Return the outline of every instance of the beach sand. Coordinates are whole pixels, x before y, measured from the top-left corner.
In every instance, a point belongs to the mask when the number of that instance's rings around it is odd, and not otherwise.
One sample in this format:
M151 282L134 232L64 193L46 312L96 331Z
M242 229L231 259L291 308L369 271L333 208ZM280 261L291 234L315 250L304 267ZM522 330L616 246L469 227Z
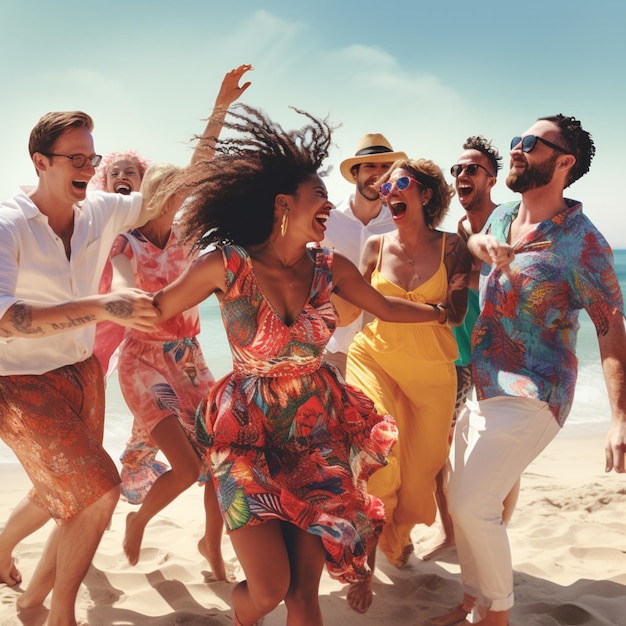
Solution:
M510 626L586 625L623 626L626 622L626 475L604 474L603 430L572 432L567 427L524 474L518 505L509 527L515 575L516 604L511 614ZM80 592L77 617L94 626L232 625L229 598L233 584L213 580L206 561L195 550L203 531L202 490L194 485L147 526L139 565L130 568L121 549L125 515L135 507L120 502ZM323 573L320 597L325 626L427 624L428 618L442 613L460 602L459 568L453 551L446 552L438 560L424 561L413 555L404 569L396 569L380 556L374 582L375 599L366 616L357 615L347 607L345 599L347 588ZM7 518L12 507L24 496L29 484L19 465L1 465L0 524ZM15 552L25 582L29 581L50 527L45 527L24 541ZM22 625L15 612L15 601L21 589L1 586L0 591L0 626ZM439 530L438 523L431 528L419 526L412 532L417 555L425 551ZM223 550L231 573L239 580L243 576L227 536L223 539ZM264 620L263 626L286 624L283 604Z

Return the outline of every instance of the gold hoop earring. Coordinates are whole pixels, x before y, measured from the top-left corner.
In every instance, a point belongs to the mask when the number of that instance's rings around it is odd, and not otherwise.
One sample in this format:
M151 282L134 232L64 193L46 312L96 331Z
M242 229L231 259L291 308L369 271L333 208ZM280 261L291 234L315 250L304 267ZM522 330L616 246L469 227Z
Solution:
M280 228L281 236L284 237L286 233L288 225L288 211L284 211L282 219Z

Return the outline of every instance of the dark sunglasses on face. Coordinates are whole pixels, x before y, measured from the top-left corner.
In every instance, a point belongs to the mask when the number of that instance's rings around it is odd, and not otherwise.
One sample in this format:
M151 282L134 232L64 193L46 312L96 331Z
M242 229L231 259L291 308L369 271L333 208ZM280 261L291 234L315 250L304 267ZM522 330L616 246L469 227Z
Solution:
M565 154L571 154L569 151L541 137L529 135L522 138L518 136L514 137L511 142L511 150L512 150L521 143L521 148L524 153L528 153L532 151L536 145L537 141L542 143L555 150Z
M483 169L489 176L493 176L489 170L483 166L479 164L473 163L467 164L456 164L451 167L450 171L452 176L455 178L462 174L463 170L465 170L466 174L470 176L474 176L478 172L479 168Z
M394 185L394 183L399 191L403 191L407 189L412 181L419 185L421 184L415 179L408 176L402 176L394 181L390 181L383 183L380 187L379 191L380 195L384 197L388 195L391 191Z

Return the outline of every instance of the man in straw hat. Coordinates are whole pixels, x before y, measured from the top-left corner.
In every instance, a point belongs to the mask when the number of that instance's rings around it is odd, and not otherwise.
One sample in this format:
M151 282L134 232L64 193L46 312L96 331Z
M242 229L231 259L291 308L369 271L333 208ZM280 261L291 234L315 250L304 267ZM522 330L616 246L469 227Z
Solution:
M405 152L395 152L386 137L379 133L368 133L359 140L354 157L346 158L340 165L340 172L347 181L356 185L356 190L338 204L330 214L323 245L334 248L358 266L364 243L372 235L386 233L394 228L392 217L387 207L383 205L377 188L374 184L389 168L397 159L407 159ZM338 367L345 377L347 352L354 335L362 328L363 318L360 314L357 319L348 325L337 329L328 344L325 359Z

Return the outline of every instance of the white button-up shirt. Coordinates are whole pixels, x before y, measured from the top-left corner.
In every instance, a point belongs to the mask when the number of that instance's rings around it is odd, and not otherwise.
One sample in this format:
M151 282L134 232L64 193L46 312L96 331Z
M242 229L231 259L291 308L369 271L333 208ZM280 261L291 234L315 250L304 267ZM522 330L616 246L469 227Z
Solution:
M71 240L71 255L68 261L63 243L49 225L47 216L43 215L27 194L31 190L23 187L15 196L0 204L0 318L16 302L22 300L56 304L98 293L98 283L115 237L135 225L145 223L146 217L142 210L141 194L134 193L129 196L100 192L89 193L85 201L74 207L74 228ZM41 337L0 339L0 375L39 374L86 359L92 354L96 325L90 325L54 335Z
M354 263L358 269L363 248L366 241L370 236L381 234L392 231L395 227L389 208L383 205L378 215L365 226L352 212L351 205L354 200L354 194L352 194L340 202L330 213L324 240L321 244L325 247L331 247ZM362 314L353 322L347 326L337 328L327 345L327 351L333 353L338 352L347 353L354 336L363 327L363 318Z

